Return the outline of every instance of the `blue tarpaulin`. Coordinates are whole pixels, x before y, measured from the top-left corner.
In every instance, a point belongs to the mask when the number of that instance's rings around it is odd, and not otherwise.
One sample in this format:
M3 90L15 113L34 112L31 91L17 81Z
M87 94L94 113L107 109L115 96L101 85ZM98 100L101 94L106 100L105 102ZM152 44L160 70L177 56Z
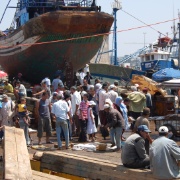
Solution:
M155 81L160 82L167 81L173 79L173 78L178 79L180 78L180 70L178 70L171 68L167 68L163 69L159 71L158 71L152 75L152 79Z

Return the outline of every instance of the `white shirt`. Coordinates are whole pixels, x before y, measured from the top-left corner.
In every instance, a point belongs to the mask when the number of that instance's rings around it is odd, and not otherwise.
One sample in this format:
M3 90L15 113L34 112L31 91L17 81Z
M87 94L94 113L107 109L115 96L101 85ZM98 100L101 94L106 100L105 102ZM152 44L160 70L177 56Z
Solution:
M62 100L58 100L60 101L55 102L52 107L52 111L50 111L54 114L55 114L56 117L66 120L67 118L67 112L69 112L69 108L66 101Z
M118 97L118 93L113 90L109 90L108 95L109 93L109 98L114 104L117 97Z
M73 116L71 104L71 100L68 100L68 103L69 111L71 115L72 116ZM67 113L67 119L69 119L69 115ZM67 103L67 102L66 101L66 103Z
M21 83L19 87L15 87L19 90L19 92L24 94L26 97L27 94L25 86L22 84Z
M107 92L103 89L102 88L99 92L99 111L102 110L104 110L104 107L105 101L108 97L108 93L105 93Z
M50 87L51 83L50 79L46 77L46 78L43 79L42 82L45 81L47 86Z
M80 75L80 82L82 86L83 84L84 77L87 75L83 72L81 72Z
M58 88L58 84L59 84L63 85L62 81L59 79L55 79L52 81L52 85L55 92Z
M80 105L81 100L81 96L79 92L77 91L75 91L71 96L71 103L72 107L71 105L73 116L75 114L76 106L76 105Z

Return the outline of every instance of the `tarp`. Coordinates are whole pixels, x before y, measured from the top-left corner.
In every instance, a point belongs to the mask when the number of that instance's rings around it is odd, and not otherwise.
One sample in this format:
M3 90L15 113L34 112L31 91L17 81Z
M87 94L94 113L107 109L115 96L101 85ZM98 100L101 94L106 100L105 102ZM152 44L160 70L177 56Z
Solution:
M166 87L173 89L180 89L180 79L173 79L171 80L162 82L160 85Z
M162 89L158 87L158 83L147 77L140 75L142 76L138 75L133 75L131 82L134 84L138 84L139 85L139 89L142 91L144 88L148 88L149 89L149 93L152 95L153 95L157 92L160 92L163 96L167 95L166 91L165 91Z
M171 80L171 79L176 78L176 79L180 78L180 70L178 70L171 68L166 68L161 70L159 71L158 71L152 75L152 79L155 81L160 82Z

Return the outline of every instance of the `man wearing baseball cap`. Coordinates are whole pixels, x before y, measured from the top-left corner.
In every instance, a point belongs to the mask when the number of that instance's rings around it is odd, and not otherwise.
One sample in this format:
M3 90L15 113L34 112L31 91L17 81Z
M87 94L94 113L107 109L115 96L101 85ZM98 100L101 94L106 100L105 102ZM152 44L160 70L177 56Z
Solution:
M145 149L145 140L149 135L150 131L151 132L146 125L140 125L137 130L137 132L128 137L122 149L121 159L124 166L130 168L144 168L149 166L150 164L150 160L148 155Z
M153 173L153 176L158 179L169 179L180 178L180 173L178 163L179 165L180 157L180 149L178 145L172 140L168 138L168 128L165 126L161 126L158 131L159 131L159 138L153 141L152 146L150 149L150 153L151 169Z

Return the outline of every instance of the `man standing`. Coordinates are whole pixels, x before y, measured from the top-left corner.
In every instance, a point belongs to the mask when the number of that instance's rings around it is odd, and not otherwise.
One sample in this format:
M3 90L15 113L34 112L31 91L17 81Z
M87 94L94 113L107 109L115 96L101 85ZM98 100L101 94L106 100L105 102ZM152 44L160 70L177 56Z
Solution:
M151 95L148 91L148 88L144 88L142 92L145 94L146 98L146 105L151 111L152 109L152 100Z
M41 141L43 134L44 129L46 133L46 143L52 143L49 139L49 138L51 135L51 128L52 130L51 123L50 115L51 109L51 104L49 98L48 100L48 96L47 92L43 92L41 99L38 102L37 100L36 107L36 112L39 118L38 123L38 134L37 132L38 140L38 144L40 145L42 144Z
M109 104L105 104L104 106L104 110L107 114L107 123L106 128L110 128L110 134L111 140L113 147L116 143L117 149L115 150L119 151L121 148L121 139L122 129L124 129L124 120L122 116L119 111L115 110L117 109L110 108L110 105Z
M79 80L82 86L83 84L84 77L87 75L84 73L84 69L79 70L82 72L79 73L79 77L80 79Z
M4 126L2 125L8 126L12 126L12 116L13 118L15 103L14 105L13 101L9 100L7 95L5 93L2 97L2 108L0 108L0 126Z
M45 77L42 81L42 82L46 82L46 84L50 91L51 82L49 78L50 77Z
M146 98L144 94L140 92L137 91L137 87L135 86L131 86L131 88L132 92L129 94L127 98L130 100L129 108L129 112L130 116L132 116L135 120L140 116L141 116L142 111L143 113L143 108L147 107L146 106ZM132 130L134 127L134 123L136 122L132 123L132 128L131 126Z
M75 135L79 136L80 132L80 128L79 121L78 111L81 100L81 96L79 92L77 91L75 86L72 86L70 90L72 95L71 96L71 104L73 116L73 120L72 131L73 134L71 135Z
M149 157L146 152L145 147L145 140L149 135L150 131L151 132L146 125L140 125L138 128L138 132L131 135L127 138L123 147L121 156L122 162L125 167L134 168L145 168L145 167L150 165L150 161Z
M60 75L57 75L55 79L53 79L52 84L52 92L55 92L58 88L58 84L63 85L63 83L60 78Z
M100 89L98 95L97 94L97 98L99 105L99 115L100 121L102 126L105 126L107 122L106 117L104 110L104 108L105 100L109 97L107 92L108 88L108 84L106 83L104 83L102 87L102 89Z
M172 140L168 139L168 128L165 126L161 126L158 131L159 131L159 138L153 141L152 146L150 149L150 155L151 169L155 178L160 179L169 179L180 178L179 164L180 158L180 149L176 143Z
M61 150L62 148L62 144L60 134L61 136L61 131L63 128L64 136L65 136L66 148L67 150L69 147L69 132L67 118L67 114L69 117L70 121L72 121L71 115L69 111L69 108L66 102L67 101L62 100L62 95L59 94L58 96L58 100L57 102L53 104L52 111L52 115L53 119L56 119L56 131L58 143L58 149Z
M109 94L109 98L114 104L117 97L118 97L118 93L116 92L115 91L115 85L113 84L111 85L110 85L109 89L110 89L108 93Z
M137 118L136 122L135 123L133 132L134 131L135 133L140 125L145 125L149 128L150 128L150 124L148 118L150 114L150 109L148 108L144 108L141 116ZM148 137L145 141L145 146L147 154L149 154L149 143L151 144L153 141L150 137L149 135Z

